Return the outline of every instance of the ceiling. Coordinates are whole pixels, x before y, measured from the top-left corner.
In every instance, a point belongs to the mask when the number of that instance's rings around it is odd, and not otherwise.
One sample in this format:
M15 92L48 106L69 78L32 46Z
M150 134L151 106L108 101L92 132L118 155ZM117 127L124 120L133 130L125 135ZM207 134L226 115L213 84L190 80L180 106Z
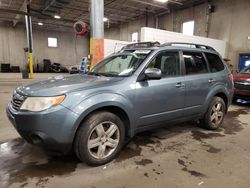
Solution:
M71 27L75 21L81 20L85 22L89 23L89 0L31 0L30 7L31 11L30 12L35 27L39 21L45 25L43 27L57 28L66 27ZM153 15L159 15L168 13L170 9L181 9L198 4L205 2L205 0L170 0L166 3L161 3L154 0L104 0L105 8L104 15L110 20L104 24L110 26L119 24L127 22L143 17L148 14ZM14 26L19 23L24 22L24 16L23 14L26 9L26 0L0 0L0 21L10 22ZM60 15L61 19L55 19L53 15Z

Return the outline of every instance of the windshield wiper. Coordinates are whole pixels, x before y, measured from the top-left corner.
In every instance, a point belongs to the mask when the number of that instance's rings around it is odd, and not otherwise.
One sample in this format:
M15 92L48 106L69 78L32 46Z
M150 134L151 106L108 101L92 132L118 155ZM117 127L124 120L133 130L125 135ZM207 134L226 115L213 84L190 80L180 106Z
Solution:
M88 75L103 76L104 76L104 74L95 72L88 72Z
M93 72L89 72L88 75L102 76L107 77L119 77L119 75L115 75L110 73L99 73Z

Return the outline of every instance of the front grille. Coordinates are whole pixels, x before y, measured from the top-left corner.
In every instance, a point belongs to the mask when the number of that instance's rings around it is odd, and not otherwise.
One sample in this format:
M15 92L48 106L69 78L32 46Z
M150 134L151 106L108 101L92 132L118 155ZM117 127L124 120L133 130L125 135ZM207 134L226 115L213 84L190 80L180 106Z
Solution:
M250 91L250 82L245 82L235 81L234 83L234 87L237 89L242 90L246 90Z
M25 96L19 95L21 94L14 93L11 100L11 105L14 110L18 111L20 108L25 99Z

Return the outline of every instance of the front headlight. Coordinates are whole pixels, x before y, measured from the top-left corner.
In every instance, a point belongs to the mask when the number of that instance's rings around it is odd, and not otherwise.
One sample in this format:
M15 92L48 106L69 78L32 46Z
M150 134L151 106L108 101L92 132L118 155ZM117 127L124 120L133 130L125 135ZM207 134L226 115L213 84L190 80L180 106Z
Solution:
M20 109L23 110L33 111L35 112L42 111L48 109L52 107L54 107L62 103L65 98L65 97L63 94L62 96L48 97L29 97L25 100Z

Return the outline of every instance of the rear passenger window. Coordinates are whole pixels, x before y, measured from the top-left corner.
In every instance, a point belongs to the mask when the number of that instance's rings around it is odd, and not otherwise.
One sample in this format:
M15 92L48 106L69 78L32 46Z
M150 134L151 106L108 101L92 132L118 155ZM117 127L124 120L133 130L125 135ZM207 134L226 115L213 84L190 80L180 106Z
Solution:
M208 71L207 65L205 60L202 54L203 53L189 52L183 52L184 61L185 63L186 73L187 75L198 74L207 73Z
M218 72L224 70L224 68L225 68L223 63L219 56L214 54L209 53L205 53L208 61L209 63L209 65L211 72L216 73L214 72Z

